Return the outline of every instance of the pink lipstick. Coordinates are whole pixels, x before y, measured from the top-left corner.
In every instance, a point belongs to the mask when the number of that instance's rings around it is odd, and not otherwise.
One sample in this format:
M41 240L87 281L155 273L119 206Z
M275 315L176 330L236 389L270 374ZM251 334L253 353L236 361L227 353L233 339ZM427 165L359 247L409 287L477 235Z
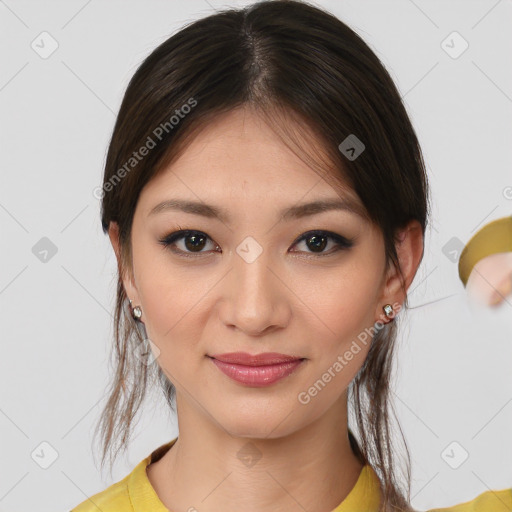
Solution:
M229 353L210 356L214 364L225 374L232 379L240 383L253 387L262 387L270 385L289 375L297 369L305 359L278 353L264 353L253 355L242 352Z

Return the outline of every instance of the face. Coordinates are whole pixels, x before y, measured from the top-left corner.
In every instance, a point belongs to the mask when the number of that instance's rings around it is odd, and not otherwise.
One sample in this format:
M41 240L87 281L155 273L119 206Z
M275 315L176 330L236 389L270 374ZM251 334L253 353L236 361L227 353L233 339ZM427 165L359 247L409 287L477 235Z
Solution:
M373 225L350 209L297 209L302 205L319 201L353 202L355 210L363 205L352 190L337 191L295 155L253 111L235 110L207 126L178 159L146 185L139 198L132 227L133 278L123 277L128 297L141 307L148 336L159 350L157 362L176 387L179 407L212 421L236 436L280 436L306 426L337 405L364 361L371 342L360 336L382 316L385 265L383 237ZM293 372L266 386L259 381L241 382L226 375L211 356L236 352L255 354L272 352L300 358L299 362L255 372L260 378L294 368ZM177 202L197 202L201 207L178 209ZM250 369L235 366L241 376L251 374ZM281 422L293 410L290 421Z

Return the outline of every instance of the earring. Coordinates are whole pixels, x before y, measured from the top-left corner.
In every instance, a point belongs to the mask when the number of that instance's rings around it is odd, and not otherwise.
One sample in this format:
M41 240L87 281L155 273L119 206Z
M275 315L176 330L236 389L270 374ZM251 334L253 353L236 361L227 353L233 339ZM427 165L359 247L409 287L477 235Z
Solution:
M385 313L387 317L391 317L393 315L394 311L392 305L388 304L384 305L386 306L383 306L384 313Z
M138 306L132 307L132 301L130 298L129 303L130 301L130 306L132 310L132 315L135 320L140 320L140 319L142 315L142 310L140 306Z

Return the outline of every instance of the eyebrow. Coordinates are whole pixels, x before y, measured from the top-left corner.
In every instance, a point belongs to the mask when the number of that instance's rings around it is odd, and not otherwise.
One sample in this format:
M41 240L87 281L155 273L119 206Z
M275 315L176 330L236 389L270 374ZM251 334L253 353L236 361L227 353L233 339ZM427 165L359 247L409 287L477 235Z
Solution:
M325 212L335 210L347 211L364 219L366 219L364 208L358 203L348 198L336 199L319 200L289 207L280 212L280 221L288 221L314 215ZM170 210L179 211L221 220L224 223L228 224L230 220L227 210L201 202L181 199L170 199L161 202L151 209L148 216L154 215L158 213Z

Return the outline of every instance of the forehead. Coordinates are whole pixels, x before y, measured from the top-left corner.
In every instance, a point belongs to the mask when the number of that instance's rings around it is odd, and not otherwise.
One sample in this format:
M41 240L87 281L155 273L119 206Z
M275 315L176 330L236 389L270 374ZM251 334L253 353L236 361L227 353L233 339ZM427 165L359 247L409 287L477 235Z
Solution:
M261 205L279 203L286 204L314 199L333 199L341 195L360 204L356 194L342 182L335 188L323 178L321 174L292 151L256 111L246 108L240 108L224 114L208 124L197 133L180 156L164 169L147 184L140 199L145 205L146 212L153 208L156 201L164 201L170 194L208 203L213 202L219 204L236 201L259 201ZM319 155L321 150L320 143L313 139L311 132L302 125L295 124L292 128L303 151Z

